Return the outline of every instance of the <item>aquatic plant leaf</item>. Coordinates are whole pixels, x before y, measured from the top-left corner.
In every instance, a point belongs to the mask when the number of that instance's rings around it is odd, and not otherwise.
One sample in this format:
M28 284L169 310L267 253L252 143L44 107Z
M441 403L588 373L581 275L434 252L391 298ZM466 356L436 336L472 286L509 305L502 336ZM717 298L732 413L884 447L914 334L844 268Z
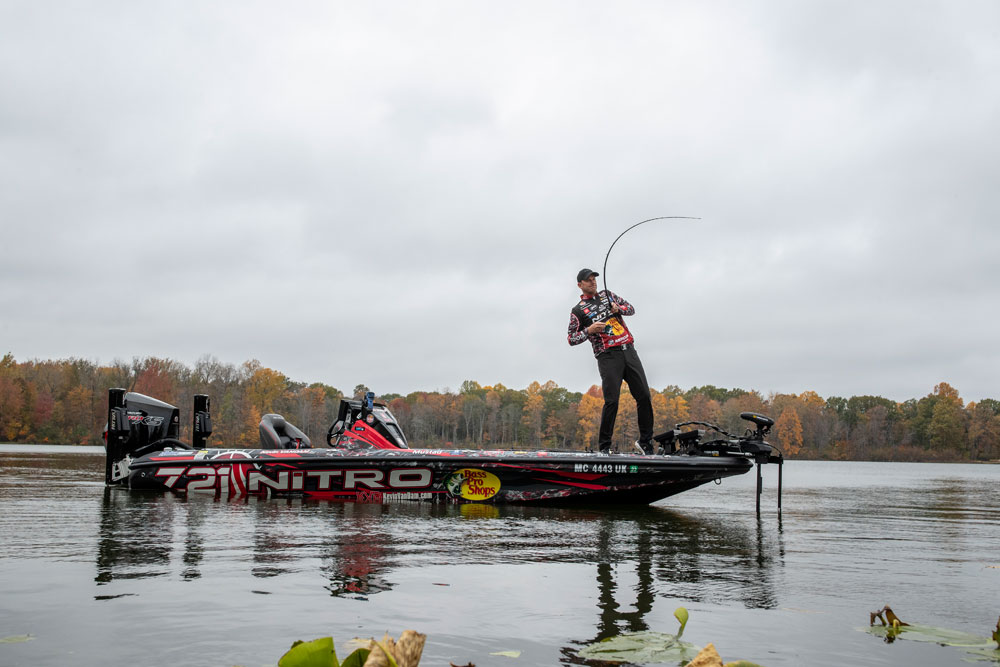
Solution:
M898 618L890 607L886 605L883 610L885 613L888 624L898 627L899 626L908 626L909 624L905 622Z
M395 650L395 656L400 667L418 667L424 645L426 641L426 635L412 630L404 630L396 643Z
M503 657L516 658L520 657L522 651L514 650L509 651L503 651L490 653L490 655Z
M992 639L998 643L998 648L1000 648L1000 618L998 618L997 627L996 625L996 630L992 632Z
M674 615L680 623L680 627L676 635L679 639L682 635L689 618L689 614L685 607L679 607L675 610Z
M732 661L724 664L713 643L710 643L701 650L696 657L684 666L687 667L762 667L758 664L743 660Z
M910 624L904 622L896 616L891 608L887 604L881 609L870 613L870 625L874 625L876 617L884 626L906 626Z
M969 657L964 659L965 662L991 662L1000 664L1000 649L991 650L989 649L964 649L964 651L974 657Z
M346 657L339 667L363 667L370 653L369 649L362 647L356 649Z
M713 643L710 643L701 650L695 658L688 663L685 667L724 667L721 658L716 649Z
M963 632L937 627L912 624L904 626L873 626L859 629L871 635L884 638L889 637L937 644L947 646L970 648L992 648L992 644L987 638Z
M301 641L294 642L289 650L278 661L278 667L340 667L335 654L332 637L325 637L307 642Z
M35 638L29 634L19 635L0 638L0 644L13 643L21 643L33 640Z
M386 633L381 642L376 642L374 639L370 641L369 646L370 654L365 664L368 667L399 667L394 656L395 644L394 640Z
M361 638L355 637L342 643L346 650L352 650L362 648L368 649L371 639L372 638Z
M580 658L614 662L645 663L676 663L693 659L701 649L692 644L679 641L676 635L647 631L619 635L589 645L577 652Z

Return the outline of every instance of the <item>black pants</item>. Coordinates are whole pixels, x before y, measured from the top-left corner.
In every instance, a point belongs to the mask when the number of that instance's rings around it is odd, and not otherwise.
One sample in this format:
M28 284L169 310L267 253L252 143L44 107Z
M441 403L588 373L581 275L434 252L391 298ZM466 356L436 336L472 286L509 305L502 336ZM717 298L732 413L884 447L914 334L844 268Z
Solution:
M646 443L651 441L653 433L653 414L650 392L642 364L633 345L629 343L626 348L614 347L609 349L597 356L599 371L602 381L604 401L598 440L601 450L610 448L616 420L622 380L626 382L632 395L636 402L640 442Z

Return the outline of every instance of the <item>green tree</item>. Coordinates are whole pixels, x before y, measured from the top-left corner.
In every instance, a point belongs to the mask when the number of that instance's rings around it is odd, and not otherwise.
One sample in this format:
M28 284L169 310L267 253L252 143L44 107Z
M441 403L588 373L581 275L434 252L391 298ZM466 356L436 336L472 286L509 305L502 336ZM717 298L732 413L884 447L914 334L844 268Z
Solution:
M943 381L935 387L934 393L937 398L932 410L930 423L928 427L928 434L931 447L938 450L947 450L962 451L966 449L965 444L966 428L963 402L959 395L958 391Z

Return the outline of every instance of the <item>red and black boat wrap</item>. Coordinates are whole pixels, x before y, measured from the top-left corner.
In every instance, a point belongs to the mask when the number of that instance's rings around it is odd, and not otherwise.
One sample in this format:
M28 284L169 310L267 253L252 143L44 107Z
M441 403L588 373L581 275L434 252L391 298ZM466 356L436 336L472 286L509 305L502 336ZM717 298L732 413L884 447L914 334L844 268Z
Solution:
M262 449L221 449L204 447L211 428L208 397L196 396L193 445L178 441L179 409L147 396L115 389L110 392L107 444L106 483L141 490L212 494L221 497L304 497L313 499L383 503L418 501L461 503L531 503L554 504L591 503L648 504L715 480L748 472L755 463L780 462L780 456L762 439L772 420L747 413L758 429L742 438L704 439L705 430L673 430L656 436L659 453L651 455L606 455L588 452L437 449L410 449L400 427L385 404L375 403L370 395L361 401L342 401L337 420L328 433L326 447L312 447L309 438L274 414L271 423L261 425Z

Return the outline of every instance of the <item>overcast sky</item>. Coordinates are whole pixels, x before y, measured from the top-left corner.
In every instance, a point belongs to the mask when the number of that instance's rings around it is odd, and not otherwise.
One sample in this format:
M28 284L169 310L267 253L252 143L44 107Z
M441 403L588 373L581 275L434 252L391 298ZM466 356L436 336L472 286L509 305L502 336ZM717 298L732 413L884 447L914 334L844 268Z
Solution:
M204 354L235 364L254 358L300 382L322 381L347 391L363 382L379 393L457 388L465 378L517 388L548 379L579 392L600 381L589 345L568 347L566 329L580 267L600 270L610 243L629 225L656 216L698 216L702 220L652 222L620 239L607 263L607 286L637 307L629 322L653 388L710 384L786 393L877 394L900 400L928 395L941 380L954 385L966 401L1000 396L1000 5L995 0L835 2L111 2L0 1L0 20L0 352L27 359L169 357L191 365Z

